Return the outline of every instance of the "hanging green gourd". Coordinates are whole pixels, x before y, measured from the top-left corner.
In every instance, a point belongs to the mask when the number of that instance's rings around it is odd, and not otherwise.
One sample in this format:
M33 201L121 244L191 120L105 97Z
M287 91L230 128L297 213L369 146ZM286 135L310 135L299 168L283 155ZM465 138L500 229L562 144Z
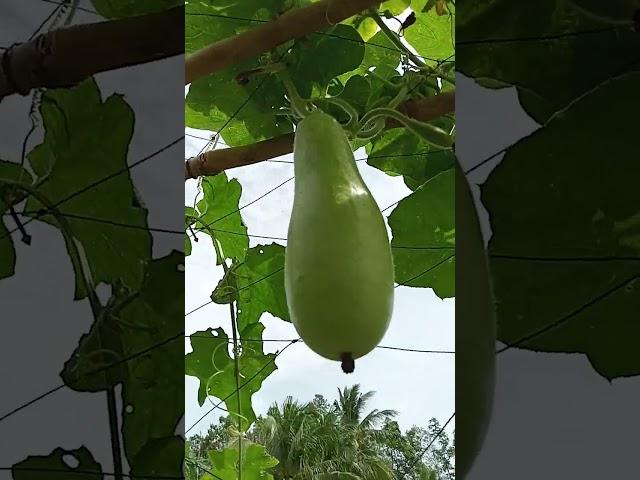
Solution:
M394 288L394 268L392 254L384 220L377 204L358 171L353 154L343 127L331 116L317 109L297 124L294 145L295 191L285 259L285 287L290 315L297 332L311 350L328 359L342 362L342 370L349 374L354 368L354 361L370 352L378 345L388 328L393 308Z

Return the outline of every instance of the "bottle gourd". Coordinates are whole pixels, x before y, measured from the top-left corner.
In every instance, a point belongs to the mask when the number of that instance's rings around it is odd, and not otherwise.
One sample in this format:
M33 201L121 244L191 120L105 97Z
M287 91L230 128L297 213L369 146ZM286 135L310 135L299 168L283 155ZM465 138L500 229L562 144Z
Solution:
M299 122L295 133L294 150L295 183L293 208L288 231L288 239L285 258L285 288L291 320L301 338L312 351L328 359L342 362L342 370L349 374L354 368L354 360L367 354L379 344L389 325L393 307L394 283L394 267L391 249L384 221L379 208L357 169L354 156L343 128L334 118L317 109Z
M456 303L455 307L456 327L455 383L456 389L456 480L465 480L470 469L484 441L491 415L494 386L496 328L493 297L486 253L475 206L469 185L457 161L456 163Z

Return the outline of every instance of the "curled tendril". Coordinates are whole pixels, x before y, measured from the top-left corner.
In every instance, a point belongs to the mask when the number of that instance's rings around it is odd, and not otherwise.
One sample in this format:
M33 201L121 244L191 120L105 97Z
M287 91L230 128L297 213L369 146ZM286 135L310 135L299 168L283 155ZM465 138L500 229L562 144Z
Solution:
M392 118L403 125L426 142L439 148L447 149L452 148L455 141L455 136L433 125L410 118L403 114L395 110L388 108L378 108L370 111L363 117L361 129L358 132L359 138L368 138L378 128L381 122L384 127L384 118ZM375 122L373 128L366 128L371 122Z
M346 124L343 125L344 128L349 131L354 131L358 124L359 115L356 109L350 104L344 100L337 98L328 97L315 100L317 102L323 102L331 104L338 106L341 110L345 112L349 118Z

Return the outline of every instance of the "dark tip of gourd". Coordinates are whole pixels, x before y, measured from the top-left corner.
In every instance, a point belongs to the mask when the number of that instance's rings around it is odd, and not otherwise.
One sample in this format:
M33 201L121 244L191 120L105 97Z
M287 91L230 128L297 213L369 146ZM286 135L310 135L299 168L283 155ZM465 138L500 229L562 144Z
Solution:
M348 374L353 372L355 368L355 363L352 355L351 352L345 352L341 354L341 364L342 370L343 372Z

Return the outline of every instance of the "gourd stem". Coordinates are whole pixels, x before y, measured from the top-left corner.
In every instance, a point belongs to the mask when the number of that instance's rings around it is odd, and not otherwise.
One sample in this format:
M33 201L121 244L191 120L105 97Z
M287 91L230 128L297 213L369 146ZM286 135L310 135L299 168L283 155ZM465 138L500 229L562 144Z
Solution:
M235 391L236 395L238 414L238 480L242 480L242 466L243 462L242 441L242 420L241 409L239 359L239 353L237 325L237 321L235 313L235 302L231 301L229 304L232 327L233 348L234 366L234 372L236 387ZM226 263L217 240L212 230L208 228L207 229L213 240L213 243L217 258L220 259L225 275L229 275L229 268Z
M277 74L283 83L290 99L291 108L296 115L301 118L305 118L309 114L308 105L309 101L301 97L289 74L285 69Z
M400 39L398 35L389 28L377 12L376 10L372 9L369 12L369 16L375 21L381 30L393 44L413 62L417 67L422 67L426 66L425 62L411 51L408 48Z
M348 374L353 372L355 368L355 362L354 360L351 352L345 352L341 354L341 367L343 372Z

